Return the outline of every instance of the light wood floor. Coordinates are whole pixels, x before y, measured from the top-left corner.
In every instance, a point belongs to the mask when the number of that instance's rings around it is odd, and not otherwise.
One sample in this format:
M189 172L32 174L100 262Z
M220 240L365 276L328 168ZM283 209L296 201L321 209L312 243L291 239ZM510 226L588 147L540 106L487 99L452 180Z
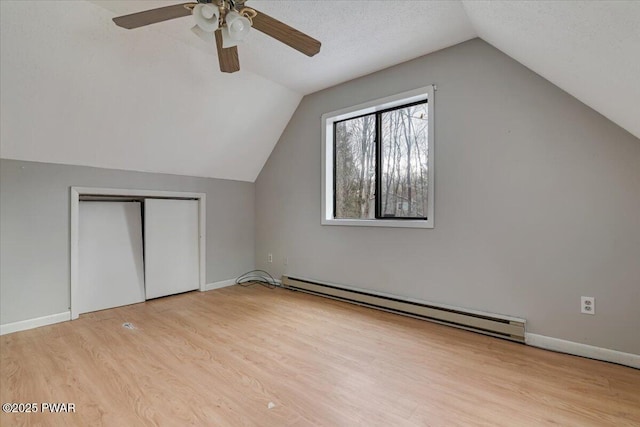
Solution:
M206 293L195 292L81 316L79 320L1 336L1 402L74 402L76 414L1 414L0 425L142 426L146 425L261 426L528 426L551 425L574 426L640 426L640 370L559 354L422 321L284 290L236 286ZM132 322L136 329L122 328L124 322Z

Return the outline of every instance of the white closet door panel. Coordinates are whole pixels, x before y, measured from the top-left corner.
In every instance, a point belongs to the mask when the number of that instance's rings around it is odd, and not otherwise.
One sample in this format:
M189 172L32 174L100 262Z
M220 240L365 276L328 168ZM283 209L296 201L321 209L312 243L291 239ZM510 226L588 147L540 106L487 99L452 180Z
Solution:
M141 207L139 202L83 202L79 203L79 259L78 314L141 302L145 300Z
M146 298L149 299L199 289L199 215L198 202L194 200L179 200L145 199L145 266Z

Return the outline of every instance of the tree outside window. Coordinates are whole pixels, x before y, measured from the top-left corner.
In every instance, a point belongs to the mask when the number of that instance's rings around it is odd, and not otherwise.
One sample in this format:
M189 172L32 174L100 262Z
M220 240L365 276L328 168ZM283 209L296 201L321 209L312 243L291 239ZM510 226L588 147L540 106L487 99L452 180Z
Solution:
M334 178L334 219L426 219L429 193L429 157L428 104L426 100L369 114L334 122Z

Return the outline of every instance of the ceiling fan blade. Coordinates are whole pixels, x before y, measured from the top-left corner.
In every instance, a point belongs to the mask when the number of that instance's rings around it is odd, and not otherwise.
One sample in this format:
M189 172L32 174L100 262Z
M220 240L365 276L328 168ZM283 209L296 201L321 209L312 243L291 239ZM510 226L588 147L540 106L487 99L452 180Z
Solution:
M258 30L293 48L310 57L320 52L321 42L261 12L256 10L257 14L253 19L253 28Z
M240 70L239 59L238 55L237 46L235 46L228 48L223 48L221 43L223 43L221 30L215 30L215 38L220 68L221 72L232 73Z
M188 2L149 10L113 18L114 23L119 26L127 29L131 29L177 18L191 15L192 13L190 8L185 7L185 5L195 5L198 3Z

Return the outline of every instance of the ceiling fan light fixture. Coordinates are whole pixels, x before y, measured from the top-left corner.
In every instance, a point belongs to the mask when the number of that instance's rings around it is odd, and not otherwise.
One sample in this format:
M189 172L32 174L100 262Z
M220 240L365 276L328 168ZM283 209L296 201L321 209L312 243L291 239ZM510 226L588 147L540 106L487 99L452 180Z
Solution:
M191 29L198 37L210 43L215 42L221 71L227 73L240 71L237 44L246 38L252 27L261 32L273 38L310 57L319 53L321 45L319 41L276 19L245 5L246 0L190 0L189 2L165 6L113 18L113 22L118 26L129 30L188 16L193 16L196 26Z
M196 25L191 28L192 32L201 39L205 42L210 45L214 43L215 43L215 32L209 32L205 31L197 25Z
M245 38L249 32L251 27L251 21L247 18L234 11L230 11L226 15L225 19L226 25L222 27L223 43L224 48L235 46Z
M202 30L206 32L212 33L219 28L219 11L217 7L212 4L208 3L200 3L195 5L192 12L197 26Z

